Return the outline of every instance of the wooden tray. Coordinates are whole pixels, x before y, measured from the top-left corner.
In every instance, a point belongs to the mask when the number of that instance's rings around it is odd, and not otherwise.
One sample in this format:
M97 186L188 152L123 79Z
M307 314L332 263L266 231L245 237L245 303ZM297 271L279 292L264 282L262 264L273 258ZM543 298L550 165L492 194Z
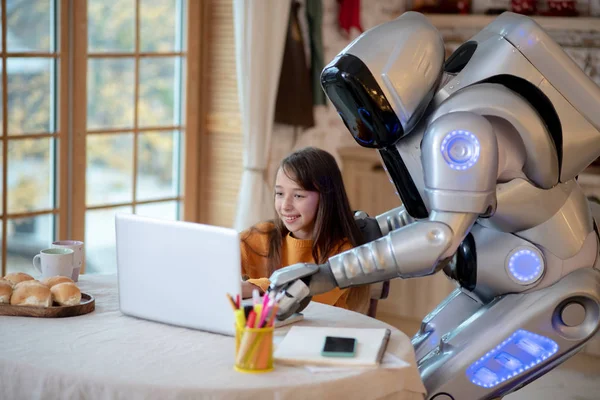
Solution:
M86 314L92 312L95 308L95 301L94 297L82 292L80 304L72 306L61 306L55 305L49 308L29 306L17 306L4 304L0 304L0 316L17 316L28 317L51 318L71 317Z

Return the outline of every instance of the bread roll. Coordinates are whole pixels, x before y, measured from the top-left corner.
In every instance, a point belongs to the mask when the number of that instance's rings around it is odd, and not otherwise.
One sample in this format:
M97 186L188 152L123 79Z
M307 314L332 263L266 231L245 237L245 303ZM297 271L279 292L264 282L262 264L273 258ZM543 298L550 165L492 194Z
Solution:
M25 273L19 272L15 273L10 273L6 275L3 279L10 282L11 283L13 287L18 283L24 281L33 280L35 279L31 276Z
M8 281L0 280L0 304L10 304L10 300L12 293L12 286Z
M26 281L18 283L14 286L12 295L10 301L10 305L32 306L41 307L50 307L52 304L52 296L49 288L37 281L33 280L34 281Z
M80 290L74 283L70 282L63 282L55 285L50 289L52 294L52 300L62 306L69 306L76 305L80 304L81 298L81 294Z
M71 278L63 276L54 276L45 279L40 282L50 288L51 288L55 285L61 283L68 282L73 283L73 281Z
M48 287L40 282L41 281L35 280L26 280L28 281L23 281L18 283L13 286L13 292L17 287L36 286L43 286Z

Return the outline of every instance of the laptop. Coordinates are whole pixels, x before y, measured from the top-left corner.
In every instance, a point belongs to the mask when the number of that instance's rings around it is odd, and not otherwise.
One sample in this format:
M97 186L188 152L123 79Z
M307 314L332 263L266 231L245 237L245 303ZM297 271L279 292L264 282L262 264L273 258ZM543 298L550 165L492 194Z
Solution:
M241 294L240 240L237 231L226 228L187 222L156 219L130 214L117 214L115 218L116 232L117 265L120 309L122 314L173 325L233 336L235 332L233 310L225 294Z

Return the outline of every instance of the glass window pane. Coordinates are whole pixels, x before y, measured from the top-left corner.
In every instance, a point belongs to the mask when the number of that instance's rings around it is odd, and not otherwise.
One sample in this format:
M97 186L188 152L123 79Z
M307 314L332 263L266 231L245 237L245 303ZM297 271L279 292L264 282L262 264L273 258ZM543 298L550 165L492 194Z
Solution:
M134 76L134 58L114 58L112 59L92 59L88 61L87 84L87 128L91 130L98 129L133 128L134 120L134 87L135 83Z
M178 189L179 175L178 171L179 159L178 161L179 136L178 132L154 132L150 133L140 133L138 139L138 164L137 197L138 201L169 197L174 197L178 195Z
M117 207L108 209L92 210L86 211L85 228L85 246L86 260L85 273L112 273L116 272L116 246L115 223L115 213L132 213L132 207Z
M186 33L187 31L187 17L188 13L187 9L188 3L186 0L179 0L178 5L179 8L177 12L178 23L177 34L179 38L178 40L178 44L176 47L177 50L182 51L187 51L187 44L188 38Z
M138 107L138 119L140 127L173 126L179 125L179 114L180 110L179 101L179 95L181 91L180 83L178 78L180 74L176 71L177 57L167 57L165 58L145 58L140 60L140 75L139 79L140 87Z
M135 47L135 0L88 0L88 52L92 53L97 52L133 52Z
M177 14L178 10L177 4L179 0L140 0L140 48L142 52L169 52L176 51L176 29L178 29L179 18Z
M51 83L51 75L53 59L43 58L7 58L8 85L8 134L37 133L51 132L51 100L52 96Z
M18 219L10 219L7 223L7 273L14 272L25 272L37 278L40 274L33 268L32 261L34 256L44 249L49 248L54 236L54 229L55 217L52 213L33 217Z
M54 157L51 157L51 145L54 138L45 138L41 139L9 140L8 146L8 213L20 213L43 210L53 208Z
M158 203L144 204L136 205L136 214L143 216L154 218L164 219L169 220L179 220L179 208L180 202L176 201L170 201L168 202L162 202Z
M86 198L86 204L90 206L132 202L133 168L133 134L112 134L110 135L88 135L87 140Z
M45 52L54 52L54 36L51 32L51 27L52 17L54 12L53 7L54 0L16 1L6 1L7 15L7 52L30 52L34 51ZM52 29L56 29L54 23Z

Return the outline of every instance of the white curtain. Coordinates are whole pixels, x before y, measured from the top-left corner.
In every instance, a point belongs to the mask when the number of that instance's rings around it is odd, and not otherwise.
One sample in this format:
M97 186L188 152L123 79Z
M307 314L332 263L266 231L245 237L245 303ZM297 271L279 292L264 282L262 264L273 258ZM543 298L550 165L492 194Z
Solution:
M265 172L267 167L271 141L275 103L286 36L291 2L287 0L233 0L238 93L239 97L244 141L244 167L238 200L237 212L234 228L240 231L262 220L272 218L273 214L273 198Z

